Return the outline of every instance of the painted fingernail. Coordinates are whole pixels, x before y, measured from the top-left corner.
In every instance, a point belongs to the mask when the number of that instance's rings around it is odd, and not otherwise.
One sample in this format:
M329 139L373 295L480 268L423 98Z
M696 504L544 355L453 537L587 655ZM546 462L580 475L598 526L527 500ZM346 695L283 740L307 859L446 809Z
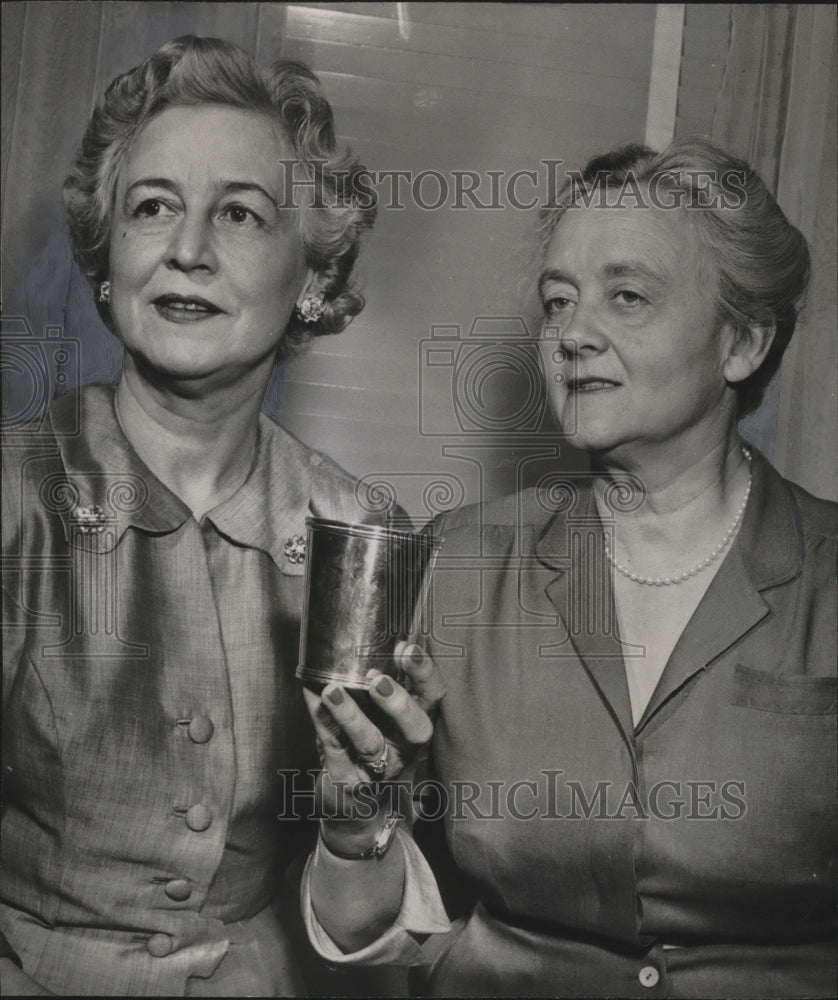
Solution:
M375 683L375 689L377 693L384 697L389 697L394 693L395 689L391 680L385 675Z
M344 692L339 688L335 688L327 694L327 697L333 705L338 706L342 704L344 700Z
M411 662L418 665L422 663L424 658L423 653L420 647L413 645L410 649L409 657Z

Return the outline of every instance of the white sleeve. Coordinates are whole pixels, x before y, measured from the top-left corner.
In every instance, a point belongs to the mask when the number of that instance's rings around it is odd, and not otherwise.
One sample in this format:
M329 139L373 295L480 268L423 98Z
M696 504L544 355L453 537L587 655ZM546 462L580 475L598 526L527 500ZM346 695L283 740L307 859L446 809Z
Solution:
M344 953L327 934L319 923L313 911L310 888L311 870L324 848L320 840L306 865L301 886L301 896L303 915L310 941L317 952L329 962L347 965L421 965L427 960L414 936L449 932L451 926L445 911L434 876L423 854L411 837L399 829L394 837L404 855L404 887L401 908L392 926L377 939L362 949L352 953Z

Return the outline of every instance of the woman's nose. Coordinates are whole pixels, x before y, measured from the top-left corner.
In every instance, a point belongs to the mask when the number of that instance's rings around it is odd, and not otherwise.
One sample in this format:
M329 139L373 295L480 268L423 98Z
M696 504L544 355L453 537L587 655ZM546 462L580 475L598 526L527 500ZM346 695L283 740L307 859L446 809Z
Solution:
M586 354L599 354L608 348L609 340L595 307L579 303L574 310L572 318L559 332L559 349L567 360Z
M217 263L211 221L198 216L185 214L173 231L168 250L168 265L173 268L185 271L200 269L210 272L215 270Z

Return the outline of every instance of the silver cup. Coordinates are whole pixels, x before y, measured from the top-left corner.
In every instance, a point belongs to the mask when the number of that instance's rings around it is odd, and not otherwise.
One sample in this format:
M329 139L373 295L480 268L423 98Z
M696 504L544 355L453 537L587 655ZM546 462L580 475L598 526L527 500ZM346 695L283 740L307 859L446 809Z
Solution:
M392 659L396 643L413 635L429 581L432 565L440 544L433 536L368 524L354 524L308 516L307 529L305 593L296 676L317 691L330 682L364 693L379 673L399 676Z

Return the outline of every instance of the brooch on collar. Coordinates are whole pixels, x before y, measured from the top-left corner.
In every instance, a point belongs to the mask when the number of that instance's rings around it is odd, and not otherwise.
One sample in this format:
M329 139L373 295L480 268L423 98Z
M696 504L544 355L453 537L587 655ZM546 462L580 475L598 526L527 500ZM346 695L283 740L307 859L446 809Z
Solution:
M86 506L79 505L72 511L72 519L75 525L82 534L102 533L104 530L104 524L106 517L104 510L98 505Z
M293 564L300 564L305 561L306 545L306 540L304 536L300 535L296 535L287 540L284 546L284 552L287 559Z

